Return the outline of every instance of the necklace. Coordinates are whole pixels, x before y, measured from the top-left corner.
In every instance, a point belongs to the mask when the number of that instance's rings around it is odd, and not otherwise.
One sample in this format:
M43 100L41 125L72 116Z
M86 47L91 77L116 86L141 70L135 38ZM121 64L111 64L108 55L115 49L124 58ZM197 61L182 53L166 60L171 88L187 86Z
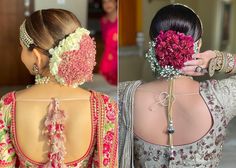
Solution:
M173 135L175 131L173 121L172 109L174 100L173 91L174 79L170 79L169 83L168 94L169 94L168 101L167 115L168 123L167 131L168 135L169 154L169 160L174 160L174 152L173 147L174 149L173 140Z
M50 81L50 77L46 76L44 76L44 77L38 74L38 75L35 76L35 83L36 85L41 84L46 84Z

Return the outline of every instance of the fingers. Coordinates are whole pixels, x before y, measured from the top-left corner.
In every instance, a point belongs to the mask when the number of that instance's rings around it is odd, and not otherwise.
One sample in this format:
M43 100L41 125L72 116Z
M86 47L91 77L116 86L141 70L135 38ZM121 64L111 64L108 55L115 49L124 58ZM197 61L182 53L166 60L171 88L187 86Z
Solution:
M184 63L185 66L199 66L203 65L203 60L202 59L199 59L195 60L191 60Z
M193 54L192 57L193 59L202 58L202 54L200 53L196 53L198 54Z
M182 72L186 72L193 71L194 72L197 66L186 66L182 68L181 71Z
M186 66L181 69L181 73L186 75L193 76L203 76L206 72L207 71L200 72L196 72L196 68L199 66Z
M185 75L192 76L203 76L204 74L205 73L195 72L186 72Z

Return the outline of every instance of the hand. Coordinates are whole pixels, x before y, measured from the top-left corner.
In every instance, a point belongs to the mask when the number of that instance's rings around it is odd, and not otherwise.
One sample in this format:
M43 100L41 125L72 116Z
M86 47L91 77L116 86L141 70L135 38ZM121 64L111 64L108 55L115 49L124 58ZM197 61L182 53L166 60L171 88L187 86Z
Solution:
M207 51L206 51L202 53L194 54L193 56L193 60L188 61L183 64L185 65L181 70L181 72L186 75L193 76L200 76L204 75L207 71L203 72L196 72L196 68L199 67L200 67L206 70L208 67L209 63L212 58L216 57L216 55L214 51L210 50L209 50Z

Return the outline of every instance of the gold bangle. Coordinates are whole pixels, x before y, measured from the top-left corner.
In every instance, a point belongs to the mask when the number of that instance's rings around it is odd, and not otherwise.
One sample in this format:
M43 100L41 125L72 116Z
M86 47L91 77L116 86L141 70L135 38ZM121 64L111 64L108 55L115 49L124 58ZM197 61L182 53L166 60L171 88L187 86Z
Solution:
M220 70L218 71L221 72L225 72L227 64L227 55L225 55L226 53L221 52L222 54L222 65Z
M231 55L233 56L234 64L233 69L228 73L231 74L235 74L236 72L236 55Z
M216 58L212 58L209 63L208 68L208 73L211 78L214 74L216 70Z
M218 54L216 58L216 70L218 71L222 68L223 64L223 53L218 51Z
M227 64L225 72L228 73L232 71L234 67L234 59L232 54L228 53L226 54L227 56Z

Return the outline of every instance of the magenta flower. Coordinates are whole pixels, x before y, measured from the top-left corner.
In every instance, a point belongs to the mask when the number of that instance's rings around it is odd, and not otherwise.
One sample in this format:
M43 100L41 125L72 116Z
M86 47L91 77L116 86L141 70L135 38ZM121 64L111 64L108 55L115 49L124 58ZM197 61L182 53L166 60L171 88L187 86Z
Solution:
M184 62L185 62L192 59L192 55L194 54L194 41L192 37L188 36L183 33L176 32L171 30L169 30L165 32L161 31L157 37L156 40L156 45L155 49L156 57L161 67L169 66L173 66L176 69L180 69L184 66Z

